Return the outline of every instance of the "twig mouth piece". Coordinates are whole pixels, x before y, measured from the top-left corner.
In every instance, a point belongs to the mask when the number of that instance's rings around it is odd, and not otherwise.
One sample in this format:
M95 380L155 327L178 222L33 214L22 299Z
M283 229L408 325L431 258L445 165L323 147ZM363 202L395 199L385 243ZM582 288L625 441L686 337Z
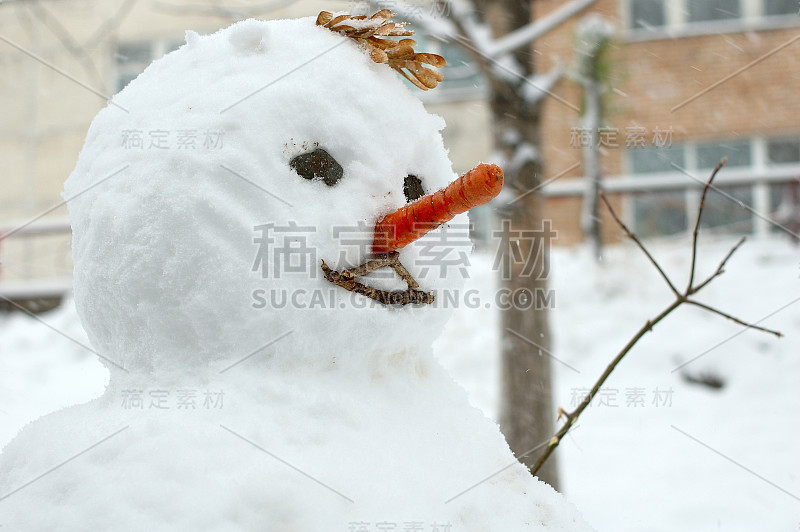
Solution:
M396 305L419 304L432 304L435 298L434 294L420 290L419 284L402 264L399 259L399 252L394 252L380 255L376 258L368 261L355 268L346 269L341 272L331 269L323 259L320 265L325 277L328 281L347 290L363 295L387 306ZM387 266L392 268L407 284L407 290L383 290L359 282L355 279Z

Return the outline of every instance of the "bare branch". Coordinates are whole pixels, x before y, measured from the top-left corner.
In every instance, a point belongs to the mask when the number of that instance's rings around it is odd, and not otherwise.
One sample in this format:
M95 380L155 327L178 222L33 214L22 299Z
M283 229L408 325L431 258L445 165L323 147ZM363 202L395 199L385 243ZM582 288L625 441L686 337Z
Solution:
M552 30L576 14L593 4L597 0L570 0L546 16L505 35L491 43L486 52L491 57L498 57L513 51L528 44Z
M555 85L564 75L565 69L563 65L556 65L544 74L534 74L529 76L524 79L523 93L526 101L529 105L533 105L543 98L548 95L552 95L552 90Z
M188 14L196 14L206 16L215 16L220 18L236 20L249 18L290 5L298 0L274 0L272 1L236 9L219 5L197 4L184 4L165 2L156 2L153 4L155 8L167 14L179 16L185 16Z
M729 259L740 246L746 241L746 237L742 237L732 248L721 262L715 272L704 281L697 286L693 287L688 290L687 295L690 295L700 290L715 278L724 273L724 267Z
M727 254L712 275L696 287L692 287L697 254L697 237L701 218L705 203L706 193L718 171L726 163L724 158L713 171L703 191L698 209L697 222L693 233L690 282L684 293L678 293L662 269L636 236L625 225L616 214L606 197L600 191L600 196L608 208L614 220L645 254L669 285L675 295L675 300L653 319L649 320L641 327L618 353L597 380L591 389L574 411L568 413L561 408L558 409L558 419L565 418L564 422L549 441L545 450L530 469L531 473L535 475L556 449L564 437L575 425L581 415L617 366L647 332L684 303L693 305L731 320L745 327L754 329L781 337L783 333L746 322L709 305L692 300L688 296L699 291L724 272L724 267L736 250L741 246L745 239L740 239Z
M691 290L694 280L697 252L697 245L700 223L705 204L706 195L716 175L719 171L727 162L727 157L723 157L723 158L714 169L702 192L695 226L693 231L691 265L689 281L687 286L687 293Z
M685 299L685 302L726 318L734 322L747 328L750 328L758 330L774 335L779 338L783 337L783 333L771 329L751 324L728 314L708 305L689 299Z
M480 50L486 55L486 52L493 42L491 37L488 32L488 28L482 26L475 22L473 10L467 10L460 4L451 0L443 0L445 12L449 13L450 18L461 34L474 46Z
M89 54L89 49L79 43L52 13L48 10L37 0L29 3L28 6L30 11L43 25L49 29L51 33L71 56L77 60L94 84L101 86L105 85L103 78Z
M615 357L595 383L590 391L573 412L568 413L560 408L560 415L566 418L565 422L549 442L545 450L531 469L531 473L535 475L537 472L559 445L561 440L574 425L583 411L588 407L594 397L617 366L638 341L658 323L679 306L682 302L676 299L673 303L662 311L659 315L648 321L641 327L628 343Z
M458 31L452 21L446 18L437 18L425 13L417 7L410 7L406 2L400 1L391 3L391 10L400 18L409 21L418 26L427 34L432 37L445 41L456 41L458 35ZM377 9L381 9L385 7L385 0L365 0L371 5Z
M599 191L599 196L606 205L609 210L612 217L630 239L634 241L658 271L671 290L678 298L682 297L680 293L658 263L649 252L637 236L633 233L628 228L617 215L603 192Z
M485 50L485 40L483 40L484 46L479 46L478 43L471 34L476 33L473 25L468 21L468 17L449 2L453 24L458 34L453 41L460 45L475 62L482 75L489 79L493 79L495 76L492 70L492 62Z
M91 50L97 47L97 45L104 41L106 37L116 29L128 15L138 0L124 0L115 14L104 22L84 44L84 49Z

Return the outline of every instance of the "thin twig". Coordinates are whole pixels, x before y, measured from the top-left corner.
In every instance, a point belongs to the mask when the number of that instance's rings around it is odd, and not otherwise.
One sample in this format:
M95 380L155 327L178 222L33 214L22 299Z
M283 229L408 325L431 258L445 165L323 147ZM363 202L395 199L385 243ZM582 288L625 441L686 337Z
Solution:
M689 289L687 295L693 294L699 291L715 278L725 272L724 267L727 262L737 249L746 241L746 237L742 237L737 243L729 252L721 262L716 271L704 281L698 285Z
M774 335L779 338L783 337L782 333L778 331L748 323L710 306L691 299L686 299L685 302L726 318L733 321L742 326L762 331Z
M354 278L366 275L373 271L392 264L393 261L396 261L398 254L395 252L391 254L386 254L379 257L354 268L349 268L342 271L342 276Z
M559 445L561 440L575 424L581 414L589 405L594 397L617 366L638 341L658 323L679 306L682 302L676 299L673 303L654 318L646 322L610 363L589 392L573 412L567 413L562 408L561 413L566 419L564 423L548 443L547 447L530 470L534 476Z
M658 271L671 290L675 295L680 296L679 292L662 268L645 247L638 237L631 231L617 215L611 206L603 191L599 191L598 193L600 197L606 205L609 210L611 215L616 222L622 229L630 239L634 241Z
M692 251L689 281L687 287L687 293L691 290L694 280L697 252L697 244L701 219L705 204L706 195L716 175L719 171L727 162L727 157L723 157L713 170L711 175L704 187L701 196L700 202L698 208L698 214L693 232L692 247Z
M390 265L399 276L404 280L405 280L410 290L418 290L420 287L417 281L413 277L410 273L399 260L399 255L395 254L394 260Z
M386 305L432 304L435 298L434 294L420 290L417 282L404 266L400 263L399 253L394 252L369 261L357 267L339 272L331 269L323 259L321 265L326 280L349 291L360 294ZM354 279L386 266L391 267L407 284L407 290L398 291L382 290L358 282Z
M743 238L728 252L714 273L696 287L693 286L696 266L697 244L701 216L705 205L706 194L716 174L726 162L724 158L713 171L703 191L698 209L698 215L692 238L692 251L689 283L684 293L679 293L664 271L635 234L631 232L618 216L605 196L600 191L600 196L606 205L615 221L630 239L634 241L658 271L675 295L675 300L653 319L647 321L633 336L614 358L597 380L590 391L573 411L568 413L561 408L558 409L559 418L564 417L565 421L549 441L545 450L530 469L531 473L535 475L556 449L564 437L576 424L580 415L584 412L616 367L646 333L684 303L693 305L731 320L745 327L755 329L781 337L780 332L748 323L708 305L689 299L690 295L698 292L723 273L725 264L746 239Z

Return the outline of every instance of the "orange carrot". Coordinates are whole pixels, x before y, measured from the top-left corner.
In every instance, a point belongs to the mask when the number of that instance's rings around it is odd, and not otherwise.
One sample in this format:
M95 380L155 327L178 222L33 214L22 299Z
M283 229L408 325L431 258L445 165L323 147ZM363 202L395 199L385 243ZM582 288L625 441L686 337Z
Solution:
M498 166L482 163L457 179L445 188L422 197L387 215L376 224L374 241L372 249L374 253L388 253L404 247L457 215L465 212L472 208L486 203L498 195L503 185L503 172Z

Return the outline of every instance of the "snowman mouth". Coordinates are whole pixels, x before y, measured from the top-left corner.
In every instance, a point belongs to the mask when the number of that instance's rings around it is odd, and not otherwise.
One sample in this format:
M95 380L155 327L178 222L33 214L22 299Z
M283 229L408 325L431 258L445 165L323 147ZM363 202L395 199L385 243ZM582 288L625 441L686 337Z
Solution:
M336 285L348 290L365 296L386 305L427 304L432 304L435 298L434 294L420 290L419 284L402 264L399 259L399 253L395 251L371 260L355 268L344 270L340 272L331 269L323 260L321 266L326 279ZM407 283L407 289L391 291L379 289L356 281L356 278L366 275L371 272L389 266Z
M445 188L422 197L385 216L376 223L372 251L377 257L356 267L339 272L332 269L323 260L321 266L326 279L330 282L345 289L365 296L386 305L432 304L435 298L433 293L420 290L419 284L399 260L399 250L462 213L488 202L500 193L504 179L503 172L498 166L482 163L458 178ZM407 284L407 290L391 291L379 289L356 281L357 278L384 267L391 267Z

